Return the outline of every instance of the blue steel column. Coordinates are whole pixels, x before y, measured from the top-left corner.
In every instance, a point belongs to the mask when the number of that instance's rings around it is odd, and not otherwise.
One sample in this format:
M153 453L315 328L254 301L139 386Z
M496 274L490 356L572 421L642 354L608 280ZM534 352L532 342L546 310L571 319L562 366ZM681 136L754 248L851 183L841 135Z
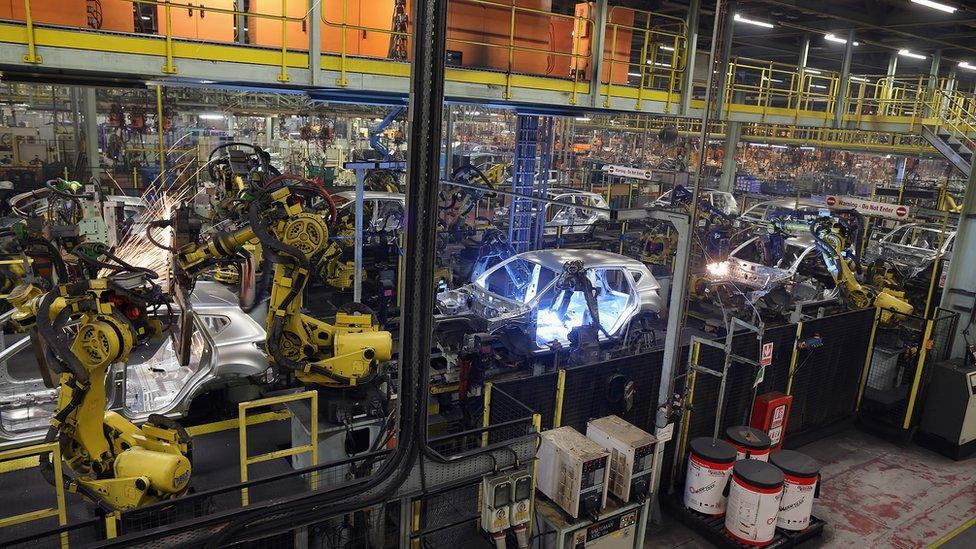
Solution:
M552 164L552 157L554 137L554 119L550 116L540 117L538 137L539 160L538 165L538 197L545 199L548 195L549 174ZM542 247L545 225L545 216L536 213L532 249L538 249ZM540 203L536 210L542 211Z
M533 209L533 193L536 174L539 126L539 117L519 114L517 119L515 153L513 165L512 190L513 194L509 210L509 241L517 253L530 250Z

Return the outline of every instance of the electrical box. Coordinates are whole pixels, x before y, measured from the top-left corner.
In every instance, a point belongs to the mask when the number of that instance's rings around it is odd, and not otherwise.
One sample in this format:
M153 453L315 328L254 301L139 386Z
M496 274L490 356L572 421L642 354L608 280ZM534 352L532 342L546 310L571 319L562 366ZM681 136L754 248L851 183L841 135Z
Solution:
M582 514L594 516L605 506L609 475L609 453L603 447L581 434L571 427L566 426L543 432L541 436L542 440L537 456L539 465L537 477L539 490L554 502L573 518L577 518Z
M957 359L935 364L931 369L931 380L928 386L917 437L918 444L957 460L964 459L976 453L976 365L966 364L961 360Z
M481 519L481 528L492 535L503 532L510 527L510 505L512 498L512 485L508 475L498 477L484 478L482 486L482 495L483 501Z
M774 391L757 396L754 403L751 418L750 426L761 430L767 434L771 441L771 451L781 450L790 414L793 396Z
M647 497L651 489L651 483L655 437L645 431L614 415L592 420L587 425L586 436L610 452L609 491L623 502L642 501Z

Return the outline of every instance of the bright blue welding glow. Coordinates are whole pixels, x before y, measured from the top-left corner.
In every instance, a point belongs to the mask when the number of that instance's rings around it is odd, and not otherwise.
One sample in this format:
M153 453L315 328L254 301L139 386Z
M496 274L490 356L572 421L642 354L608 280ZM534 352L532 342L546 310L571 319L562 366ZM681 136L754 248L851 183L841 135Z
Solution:
M564 313L560 315L560 307L564 298L562 293L550 288L540 300L536 323L537 327L536 340L538 345L544 346L553 341L568 343L568 337L571 330L592 321L587 308L584 293L574 292ZM629 293L615 289L606 279L607 271L595 272L591 270L586 273L597 290L597 309L599 313L601 327L607 332L611 332L628 306L631 298Z

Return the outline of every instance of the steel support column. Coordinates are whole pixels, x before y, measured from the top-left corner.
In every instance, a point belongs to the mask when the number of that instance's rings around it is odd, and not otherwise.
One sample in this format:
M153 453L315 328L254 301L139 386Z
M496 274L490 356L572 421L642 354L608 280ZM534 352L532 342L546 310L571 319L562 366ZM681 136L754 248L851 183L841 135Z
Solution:
M847 93L849 85L855 33L853 29L849 29L847 36L844 55L842 65L841 76L836 94L833 127L840 128L846 111Z
M976 168L970 173L956 236L953 245L953 252L947 266L942 266L947 272L941 303L942 308L960 313L952 348L951 358L963 357L967 344L965 334L976 319L976 271L973 267L976 263ZM970 337L971 342L976 343L976 338Z
M720 21L723 21L721 38L722 44L720 54L721 62L717 68L714 64L714 58L709 60L712 71L718 71L718 84L715 98L715 120L721 120L723 116L723 110L729 84L728 72L731 56L732 41L734 33L734 13L737 6L737 0L729 0L726 5L725 20L718 18L718 10L716 6L716 21L714 25L718 26ZM704 149L705 139L702 143L702 157L704 157Z
M929 76L926 88L926 99L933 102L935 99L936 91L939 87L938 79L942 56L942 50L937 50L932 56L932 57L929 69ZM932 113L930 108L926 107L925 112L925 116L932 116L936 113Z
M321 54L321 41L322 13L321 0L309 0L308 18L309 58L310 81L312 86L322 86Z
M595 17L594 26L592 33L590 59L590 82L589 86L590 104L591 107L596 107L598 98L600 94L600 85L602 74L603 57L605 46L605 31L609 9L607 0L597 0L594 2L595 8Z
M84 126L83 131L85 143L85 153L90 171L90 175L97 178L101 176L101 169L99 147L99 136L97 118L97 112L96 89L92 88L83 88L79 90L81 101L81 109L83 113Z
M883 99L889 101L892 99L893 95L894 78L897 72L898 58L899 57L897 52L892 52L890 55L886 73L886 80ZM882 109L881 114L887 114L888 105L882 105Z
M247 31L244 30L248 27L247 16L242 14L234 14L235 22L235 30L236 28L235 39L235 43L246 44L247 42ZM238 12L246 12L245 0L235 0L234 9Z
M811 38L809 34L805 34L802 38L801 43L800 52L798 60L798 66L801 73L808 67L809 51L811 43Z
M539 160L538 164L537 191L537 196L545 199L548 195L549 173L552 166L552 158L554 138L554 119L550 116L540 117L539 128L538 151ZM545 216L536 214L535 219L535 225L533 229L532 249L538 249L542 247L545 227Z
M670 297L668 321L664 351L661 382L657 402L655 421L656 429L665 429L672 420L673 395L676 390L675 375L678 370L685 312L687 305L687 286L690 269L691 241L690 229L696 226L698 212L696 208L690 221L686 217L684 223L675 221L671 223L679 230L679 245L676 252ZM710 47L709 62L706 80L705 105L702 111L700 141L703 146L695 173L692 204L698 204L700 198L704 164L704 148L707 142L715 71L715 56L720 24L724 8L722 0L716 0L712 39ZM659 484L663 463L663 445L659 444L655 447L654 463L653 498L658 499L660 490ZM659 518L657 505L654 509L655 519ZM685 226L685 234L681 234L681 225Z
M734 187L736 175L736 157L737 145L741 137L742 122L736 121L729 121L726 125L723 162L721 176L719 182L719 189L725 191L731 192Z
M686 21L687 27L686 53L685 72L684 71L681 92L681 114L685 116L689 115L691 101L693 97L694 87L694 71L696 59L698 35L698 24L701 0L691 0Z

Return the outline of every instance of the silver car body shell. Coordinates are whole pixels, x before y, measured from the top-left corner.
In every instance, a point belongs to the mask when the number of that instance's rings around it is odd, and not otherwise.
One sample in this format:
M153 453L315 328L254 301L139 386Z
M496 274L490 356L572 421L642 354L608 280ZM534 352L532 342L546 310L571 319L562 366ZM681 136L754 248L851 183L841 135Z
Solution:
M812 237L805 235L801 237L791 237L786 239L786 247L797 250L796 257L788 266L780 267L744 260L739 257L748 246L754 246L759 236L754 237L746 241L733 250L728 256L729 271L727 276L712 279L714 284L728 284L744 296L753 304L774 289L793 280L798 273L800 265L811 254L819 254ZM836 298L839 292L834 288L815 299L802 302L802 306L830 301Z
M160 343L146 356L146 348L136 348L127 364L114 364L106 378L108 406L136 423L144 422L152 412L178 418L188 412L193 399L213 388L239 382L246 382L265 373L269 366L261 346L265 339L265 331L262 325L240 309L235 295L222 285L214 282L200 281L196 286L192 298L192 320L195 324L194 350L189 367L179 367L170 337ZM7 359L31 346L31 339L25 334L0 353L0 421L5 416L14 420L28 413L36 429L11 431L5 428L5 420L0 422L0 449L21 446L42 441L57 397L57 389L46 387L39 375L29 379L14 378L8 371ZM137 409L137 403L144 402L149 395L156 395L166 403L151 409Z
M907 278L913 278L932 265L937 253L939 233L943 232L940 224L906 223L898 226L886 234L872 246L866 254L865 261L869 263L881 258L890 263ZM933 236L933 245L924 247L898 242L905 231L914 230L931 232ZM942 237L943 241L940 249L943 260L948 260L956 234L956 229L950 227Z
M732 193L713 189L705 189L701 191L702 197L708 200L711 205L725 214L731 216L737 215L739 207L737 201ZM667 208L671 206L671 197L673 193L673 189L664 193L648 205L648 207L661 208Z
M438 320L460 315L472 315L487 323L487 332L491 333L507 325L528 325L531 311L536 310L541 297L555 284L555 279L544 288L540 288L535 298L525 303L490 292L483 286L483 281L510 262L521 260L540 265L557 273L561 273L566 262L581 260L585 269L604 268L614 268L622 270L626 275L634 298L620 315L614 326L606 331L612 336L617 335L634 318L643 313L659 314L663 309L663 302L659 294L660 286L645 264L625 256L600 250L570 249L546 249L527 252L510 257L485 272L473 283L437 295L437 304L441 314L437 316ZM487 308L495 313L490 317L484 313ZM536 353L545 352L548 348L537 348ZM606 335L601 333L600 338L605 339ZM473 305L468 306L469 297Z
M823 210L838 210L828 206L824 203L805 199L776 199L757 203L747 209L738 217L737 221L741 224L757 224L767 221L769 210L784 210L808 212L812 215Z

